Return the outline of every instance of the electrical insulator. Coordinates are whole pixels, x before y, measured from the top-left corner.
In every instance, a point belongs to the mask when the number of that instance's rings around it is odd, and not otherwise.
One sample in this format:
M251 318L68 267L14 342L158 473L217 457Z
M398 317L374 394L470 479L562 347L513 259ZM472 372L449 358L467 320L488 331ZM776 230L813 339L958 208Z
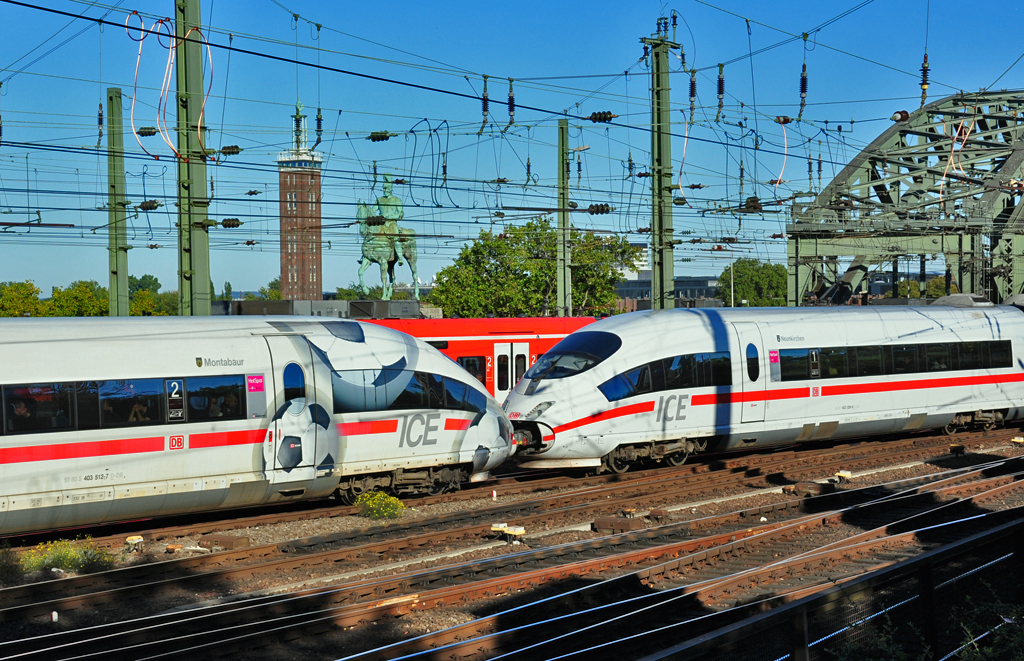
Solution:
M161 246L158 244L149 244L147 247L150 249L159 249Z
M224 155L238 155L242 150L239 146L235 145L229 145L221 148L220 152Z
M777 116L774 121L779 124L782 125L788 124L795 120L787 116Z
M628 166L629 176L633 176L635 168L635 164L631 156L631 151L628 156Z
M819 190L821 188L822 180L822 173L823 169L821 153L819 152L817 159L817 166L818 186Z
M568 204L571 209L577 209L579 204L574 201L569 201Z
M692 69L690 73L690 82L689 86L690 96L690 124L692 125L694 121L695 107L697 92L696 69Z
M102 130L104 116L102 104L99 104L98 119L98 127Z
M157 134L157 129L154 127L140 127L136 132L138 136L143 137L150 137Z
M245 195L249 196L253 196L258 195L262 193L262 191L254 190L250 190L245 193Z
M531 162L529 156L526 165L526 178L527 184L530 183L531 177Z
M483 116L482 123L477 135L481 135L486 127L488 122L489 108L489 101L487 87L488 75L483 75L483 91L481 99L482 115Z
M813 163L811 155L808 153L807 163L808 169L809 187L813 189Z
M406 180L402 178L398 178L393 181L394 184L405 184L406 182Z
M904 110L900 110L902 111L898 111L892 115L891 120L896 122L907 121L909 120L909 112Z
M144 211L152 211L157 209L161 205L158 201L154 200L147 200L138 205L139 210Z
M296 134L297 136L301 131L301 121L302 117L298 115L293 116L294 121Z
M922 108L925 103L927 96L927 92L929 85L929 66L927 53L925 53L921 70L922 76L920 86L922 91L921 102Z
M258 242L250 239L250 240L245 241L245 245L249 246L253 246L257 244Z
M513 86L513 79L509 78L508 108L509 120L508 124L503 131L504 132L513 125L515 112L515 102Z
M808 85L806 63L803 64L800 82L800 107L797 119L802 119L802 114L805 109Z
M598 123L606 123L611 122L611 120L619 116L614 114L609 111L593 112L587 119L593 122Z
M577 156L577 169L578 179L577 186L580 187L581 183L582 170L581 159L578 153Z
M787 236L783 233L775 233L770 236L770 238L775 239L783 239Z
M443 153L442 156L443 161L442 164L442 177L443 175L442 184L446 183L447 175L447 170L446 153Z
M635 177L642 178L646 178L651 177L651 173L649 172L638 172Z
M372 142L380 142L389 140L392 134L386 131L374 131L366 138Z
M565 171L566 179L568 180L571 173L570 161L566 159L565 166Z
M644 44L643 49L643 60L646 62L649 56L649 48L647 44Z
M318 145L322 142L322 132L323 120L322 115L321 108L318 107L317 111L316 122L316 134L317 138L311 149L311 150L315 150Z
M237 218L227 218L222 220L221 225L224 228L237 228L241 226L242 222Z
M673 204L679 206L686 206L687 202L686 198L682 196L678 196L673 198Z
M697 183L699 184L690 184L690 185L686 187L692 190L697 190L705 188L709 187L708 186L703 184Z
M719 63L719 72L717 85L718 111L715 122L720 121L724 105L725 82L724 79L724 64Z
M611 207L607 204L591 204L588 208L588 213L592 215L606 214L610 212Z

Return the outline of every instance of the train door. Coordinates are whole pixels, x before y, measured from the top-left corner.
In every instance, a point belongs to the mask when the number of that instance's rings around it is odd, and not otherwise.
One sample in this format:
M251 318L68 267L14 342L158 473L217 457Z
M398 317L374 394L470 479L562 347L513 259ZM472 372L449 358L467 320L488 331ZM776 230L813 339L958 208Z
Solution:
M495 398L499 403L504 401L515 385L523 376L528 369L529 351L529 344L525 342L505 343L494 343L494 368Z
M312 406L317 402L311 351L308 341L303 335L265 336L270 349L274 381L274 415L270 425L273 435L273 469L289 471L295 468L313 465L315 458L318 427L314 420Z
M733 323L737 335L742 365L740 380L742 396L740 421L743 423L764 421L765 400L763 396L765 391L768 378L761 336L756 323Z

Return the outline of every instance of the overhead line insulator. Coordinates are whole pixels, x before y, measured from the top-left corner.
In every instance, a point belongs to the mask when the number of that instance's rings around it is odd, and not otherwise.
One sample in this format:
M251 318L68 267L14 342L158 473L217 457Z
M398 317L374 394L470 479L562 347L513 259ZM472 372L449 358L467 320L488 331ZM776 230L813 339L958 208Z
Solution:
M619 116L609 111L593 112L587 119L593 122L598 123L606 123L611 122L611 120Z
M800 107L797 120L802 119L802 114L805 108L808 87L808 83L806 63L804 63L802 69L800 84Z
M922 76L920 86L922 91L921 102L921 106L923 107L926 101L927 95L927 91L929 87L929 65L927 52L924 55L921 71Z
M229 145L221 148L220 152L224 155L238 155L242 150L239 146L235 145Z
M725 81L724 80L724 64L720 63L719 65L719 72L717 85L718 111L716 118L716 123L720 121L724 106Z
M388 140L394 135L387 131L373 131L366 139L372 142L380 142Z
M590 215L596 215L605 214L609 213L612 209L609 204L603 203L599 204L590 204L587 210Z
M141 137L149 137L153 136L157 134L157 128L149 126L151 127L141 127L136 130L136 134Z
M221 221L221 226L224 228L236 228L240 227L243 223L237 218L226 218Z

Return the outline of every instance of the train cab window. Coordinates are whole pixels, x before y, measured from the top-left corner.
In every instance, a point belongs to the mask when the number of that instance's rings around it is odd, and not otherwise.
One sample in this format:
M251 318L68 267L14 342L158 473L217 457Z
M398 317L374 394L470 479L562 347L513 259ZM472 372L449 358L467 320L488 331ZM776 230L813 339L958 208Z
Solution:
M809 351L806 349L779 349L779 355L781 378L784 381L805 380L809 379L810 374L809 369Z
M943 344L928 344L925 348L926 367L927 371L947 371L951 369L951 362L949 345Z
M284 370L283 378L285 402L306 397L306 393L304 373L301 367L296 363L289 363Z
M918 372L918 366L917 345L897 345L891 347L892 357L892 374L903 374Z
M503 392L509 390L509 359L507 355L501 355L497 357L497 382L496 389Z
M847 347L832 347L820 349L820 378L844 378L848 376L847 353Z
M760 367L758 352L756 346L750 342L746 349L747 368L748 376L751 382L755 382L758 380Z
M429 401L427 379L427 375L419 372L402 371L398 377L388 383L388 399L391 400L388 409L393 410L418 409L424 409L429 407Z
M189 378L185 380L186 399L188 420L193 421L215 419L229 420L246 418L245 402L246 382L244 375L232 375L230 376L214 376Z
M524 375L532 380L565 378L588 370L601 363L613 354L621 347L622 341L616 334L599 331L577 331L569 335L559 342L546 353L540 356ZM506 386L498 390L508 390Z
M634 394L631 384L627 381L624 375L618 375L599 385L598 388L610 403L621 400L631 396Z
M515 356L514 365L514 382L517 383L522 379L526 371L526 356L521 354Z
M694 355L684 355L667 358L663 361L665 377L665 388L669 390L676 389L688 388L696 386L695 367Z
M101 427L121 427L160 424L164 423L163 404L165 392L163 379L134 379L132 380L113 380L100 382L99 387L101 411Z
M990 368L1007 368L1013 366L1011 345L1010 341L994 341L988 343L990 356Z
M429 408L438 409L445 408L445 390L442 376L431 374L427 374L427 379L429 395Z
M624 376L632 388L635 394L639 394L651 392L652 388L649 365L645 365L625 373Z
M467 394L465 400L466 410L477 413L487 412L487 396L470 386L467 386Z
M74 384L34 384L3 387L3 399L5 406L5 432L11 434L68 430L73 428L73 412Z
M850 349L851 376L872 376L884 374L882 358L882 348L877 346L871 347L858 347ZM856 365L856 371L852 368Z
M482 384L486 385L486 375L485 358L482 356L469 356L467 357L458 357L456 362L461 366Z

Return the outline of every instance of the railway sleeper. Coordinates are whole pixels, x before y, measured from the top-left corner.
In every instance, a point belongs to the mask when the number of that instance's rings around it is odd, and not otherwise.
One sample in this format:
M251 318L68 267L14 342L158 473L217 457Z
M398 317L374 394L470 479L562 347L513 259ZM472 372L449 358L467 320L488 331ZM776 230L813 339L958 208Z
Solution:
M621 474L627 471L631 464L646 460L663 461L673 466L682 466L689 455L706 449L707 441L684 439L686 438L663 442L653 442L623 445L617 447L602 458L602 464L599 472L609 472Z
M399 496L414 495L435 495L459 489L461 484L469 479L470 468L465 466L431 467L423 469L398 469L393 472L354 476L341 480L335 492L336 497L345 504L353 504L360 495L376 490L383 490Z

